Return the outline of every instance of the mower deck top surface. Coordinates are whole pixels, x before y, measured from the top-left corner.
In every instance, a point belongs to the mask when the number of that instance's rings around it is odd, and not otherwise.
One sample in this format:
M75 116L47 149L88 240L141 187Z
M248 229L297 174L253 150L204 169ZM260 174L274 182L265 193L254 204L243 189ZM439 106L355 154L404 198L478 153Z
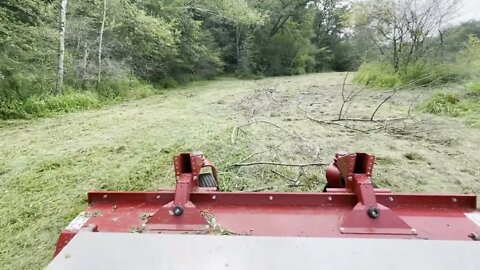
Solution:
M81 232L57 255L46 270L113 269L119 270L136 269L275 269L353 269L361 270L382 269L426 269L445 270L450 269L475 270L480 269L480 244L472 241L436 241L385 239L351 239L329 238L217 236L169 234L95 233Z
M342 224L356 203L356 196L352 194L326 193L283 193L199 192L191 194L191 200L198 210L207 221L207 225L197 224L192 228L191 220L186 214L175 218L176 223L158 228L154 226L144 226L148 219L165 204L172 200L175 194L171 192L134 193L124 192L89 192L89 206L83 216L88 219L84 224L96 224L98 232L140 232L161 233L170 232L197 234L225 234L263 236L345 237L391 238L437 240L465 240L472 241L469 237L470 233L478 232L480 228L480 214L475 209L476 197L469 195L428 194L424 195L404 194L377 194L378 202L388 207L410 225L415 232L400 232L389 230L380 231L368 230L363 233L342 231ZM371 219L373 225L381 220Z

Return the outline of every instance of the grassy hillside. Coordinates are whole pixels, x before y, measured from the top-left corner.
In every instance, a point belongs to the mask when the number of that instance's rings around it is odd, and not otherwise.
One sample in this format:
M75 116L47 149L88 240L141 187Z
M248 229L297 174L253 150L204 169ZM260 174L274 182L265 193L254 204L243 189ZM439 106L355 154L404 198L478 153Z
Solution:
M32 121L13 121L0 123L0 269L32 269L44 267L51 259L58 234L86 205L86 192L90 190L154 190L160 187L173 186L172 156L181 151L203 150L210 160L218 164L222 175L222 190L320 191L324 184L323 168L311 167L302 169L267 166L232 167L235 162L270 161L291 163L330 162L336 151L366 151L378 155L374 179L380 186L408 192L480 192L479 172L480 154L480 130L469 126L466 120L422 114L414 109L432 94L426 89L403 91L389 99L375 116L376 122L360 121L329 121L337 118L342 102L341 88L345 74L331 73L248 81L229 79L195 83L185 88L144 99L96 110L85 111ZM346 118L367 119L375 109L389 94L384 92L364 90L359 93L347 110ZM345 93L354 90L355 86L345 85Z

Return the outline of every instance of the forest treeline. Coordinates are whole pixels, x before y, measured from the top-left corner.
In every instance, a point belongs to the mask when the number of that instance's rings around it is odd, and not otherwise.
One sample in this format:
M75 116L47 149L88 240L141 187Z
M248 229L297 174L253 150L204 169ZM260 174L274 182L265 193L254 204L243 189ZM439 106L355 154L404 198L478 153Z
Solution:
M358 2L338 0L162 0L86 0L78 1L56 0L2 0L0 4L0 118L27 118L51 111L67 111L85 107L96 107L105 100L146 96L159 87L173 87L180 83L202 79L210 79L221 74L233 74L241 78L253 78L259 76L295 75L314 72L355 70L363 63L363 76L358 80L368 85L380 76L371 70L392 71L378 85L393 86L409 73L432 69L430 64L441 65L457 61L459 52L474 48L480 34L480 23L472 22L448 28L448 15L453 15L455 0L424 0L419 7L416 1L371 0ZM448 73L443 66L436 71ZM59 88L59 75L62 80Z

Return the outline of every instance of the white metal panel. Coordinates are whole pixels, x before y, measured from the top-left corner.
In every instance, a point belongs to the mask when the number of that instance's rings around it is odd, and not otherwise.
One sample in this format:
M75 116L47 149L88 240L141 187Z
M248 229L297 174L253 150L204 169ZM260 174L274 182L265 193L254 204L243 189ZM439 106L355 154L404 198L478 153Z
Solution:
M313 238L275 237L182 235L111 233L80 232L47 267L48 270L105 269L208 269L239 269L243 270L260 269L290 270L301 269L352 269L356 270L385 269L391 270L400 269L433 269L438 270L449 269L476 270L480 269L480 242L470 241L455 241L368 239Z

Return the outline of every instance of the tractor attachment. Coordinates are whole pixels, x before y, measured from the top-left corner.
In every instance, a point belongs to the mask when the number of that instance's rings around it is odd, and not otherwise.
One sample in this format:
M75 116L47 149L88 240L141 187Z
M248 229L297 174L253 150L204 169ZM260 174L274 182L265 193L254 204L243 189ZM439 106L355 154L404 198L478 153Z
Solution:
M327 184L323 193L273 193L219 192L219 180L215 166L206 159L202 153L183 153L174 158L176 189L153 192L111 192L101 191L88 193L88 208L73 220L61 234L55 252L56 257L48 269L75 269L72 258L82 258L82 270L93 266L83 260L92 260L91 255L100 263L99 269L106 269L106 263L117 260L127 264L118 264L119 268L111 269L138 269L128 267L128 259L117 256L125 253L141 255L142 260L160 260L158 267L168 269L184 269L197 266L200 270L214 264L214 269L226 269L231 264L236 269L287 269L288 263L278 265L274 261L259 265L260 257L253 259L257 252L267 257L275 256L268 251L278 251L278 256L291 256L297 259L312 262L323 257L319 264L344 269L356 262L368 266L365 257L383 262L385 267L394 263L398 266L407 266L410 258L417 258L415 266L433 267L438 264L438 269L446 269L462 260L454 269L480 269L480 239L480 212L476 211L477 196L468 194L400 194L376 187L371 179L376 156L363 153L350 154L340 153L336 155L333 164L326 169ZM353 257L343 268L341 258L334 264L329 256L337 257L345 251ZM172 259L182 257L177 253L190 255L205 265ZM110 248L114 254L98 256L101 248ZM284 251L279 251L279 246L287 247ZM210 252L213 259L205 258ZM217 264L225 258L225 264ZM233 257L228 251L237 254ZM405 241L406 239L423 241ZM374 269L368 267L358 269Z

